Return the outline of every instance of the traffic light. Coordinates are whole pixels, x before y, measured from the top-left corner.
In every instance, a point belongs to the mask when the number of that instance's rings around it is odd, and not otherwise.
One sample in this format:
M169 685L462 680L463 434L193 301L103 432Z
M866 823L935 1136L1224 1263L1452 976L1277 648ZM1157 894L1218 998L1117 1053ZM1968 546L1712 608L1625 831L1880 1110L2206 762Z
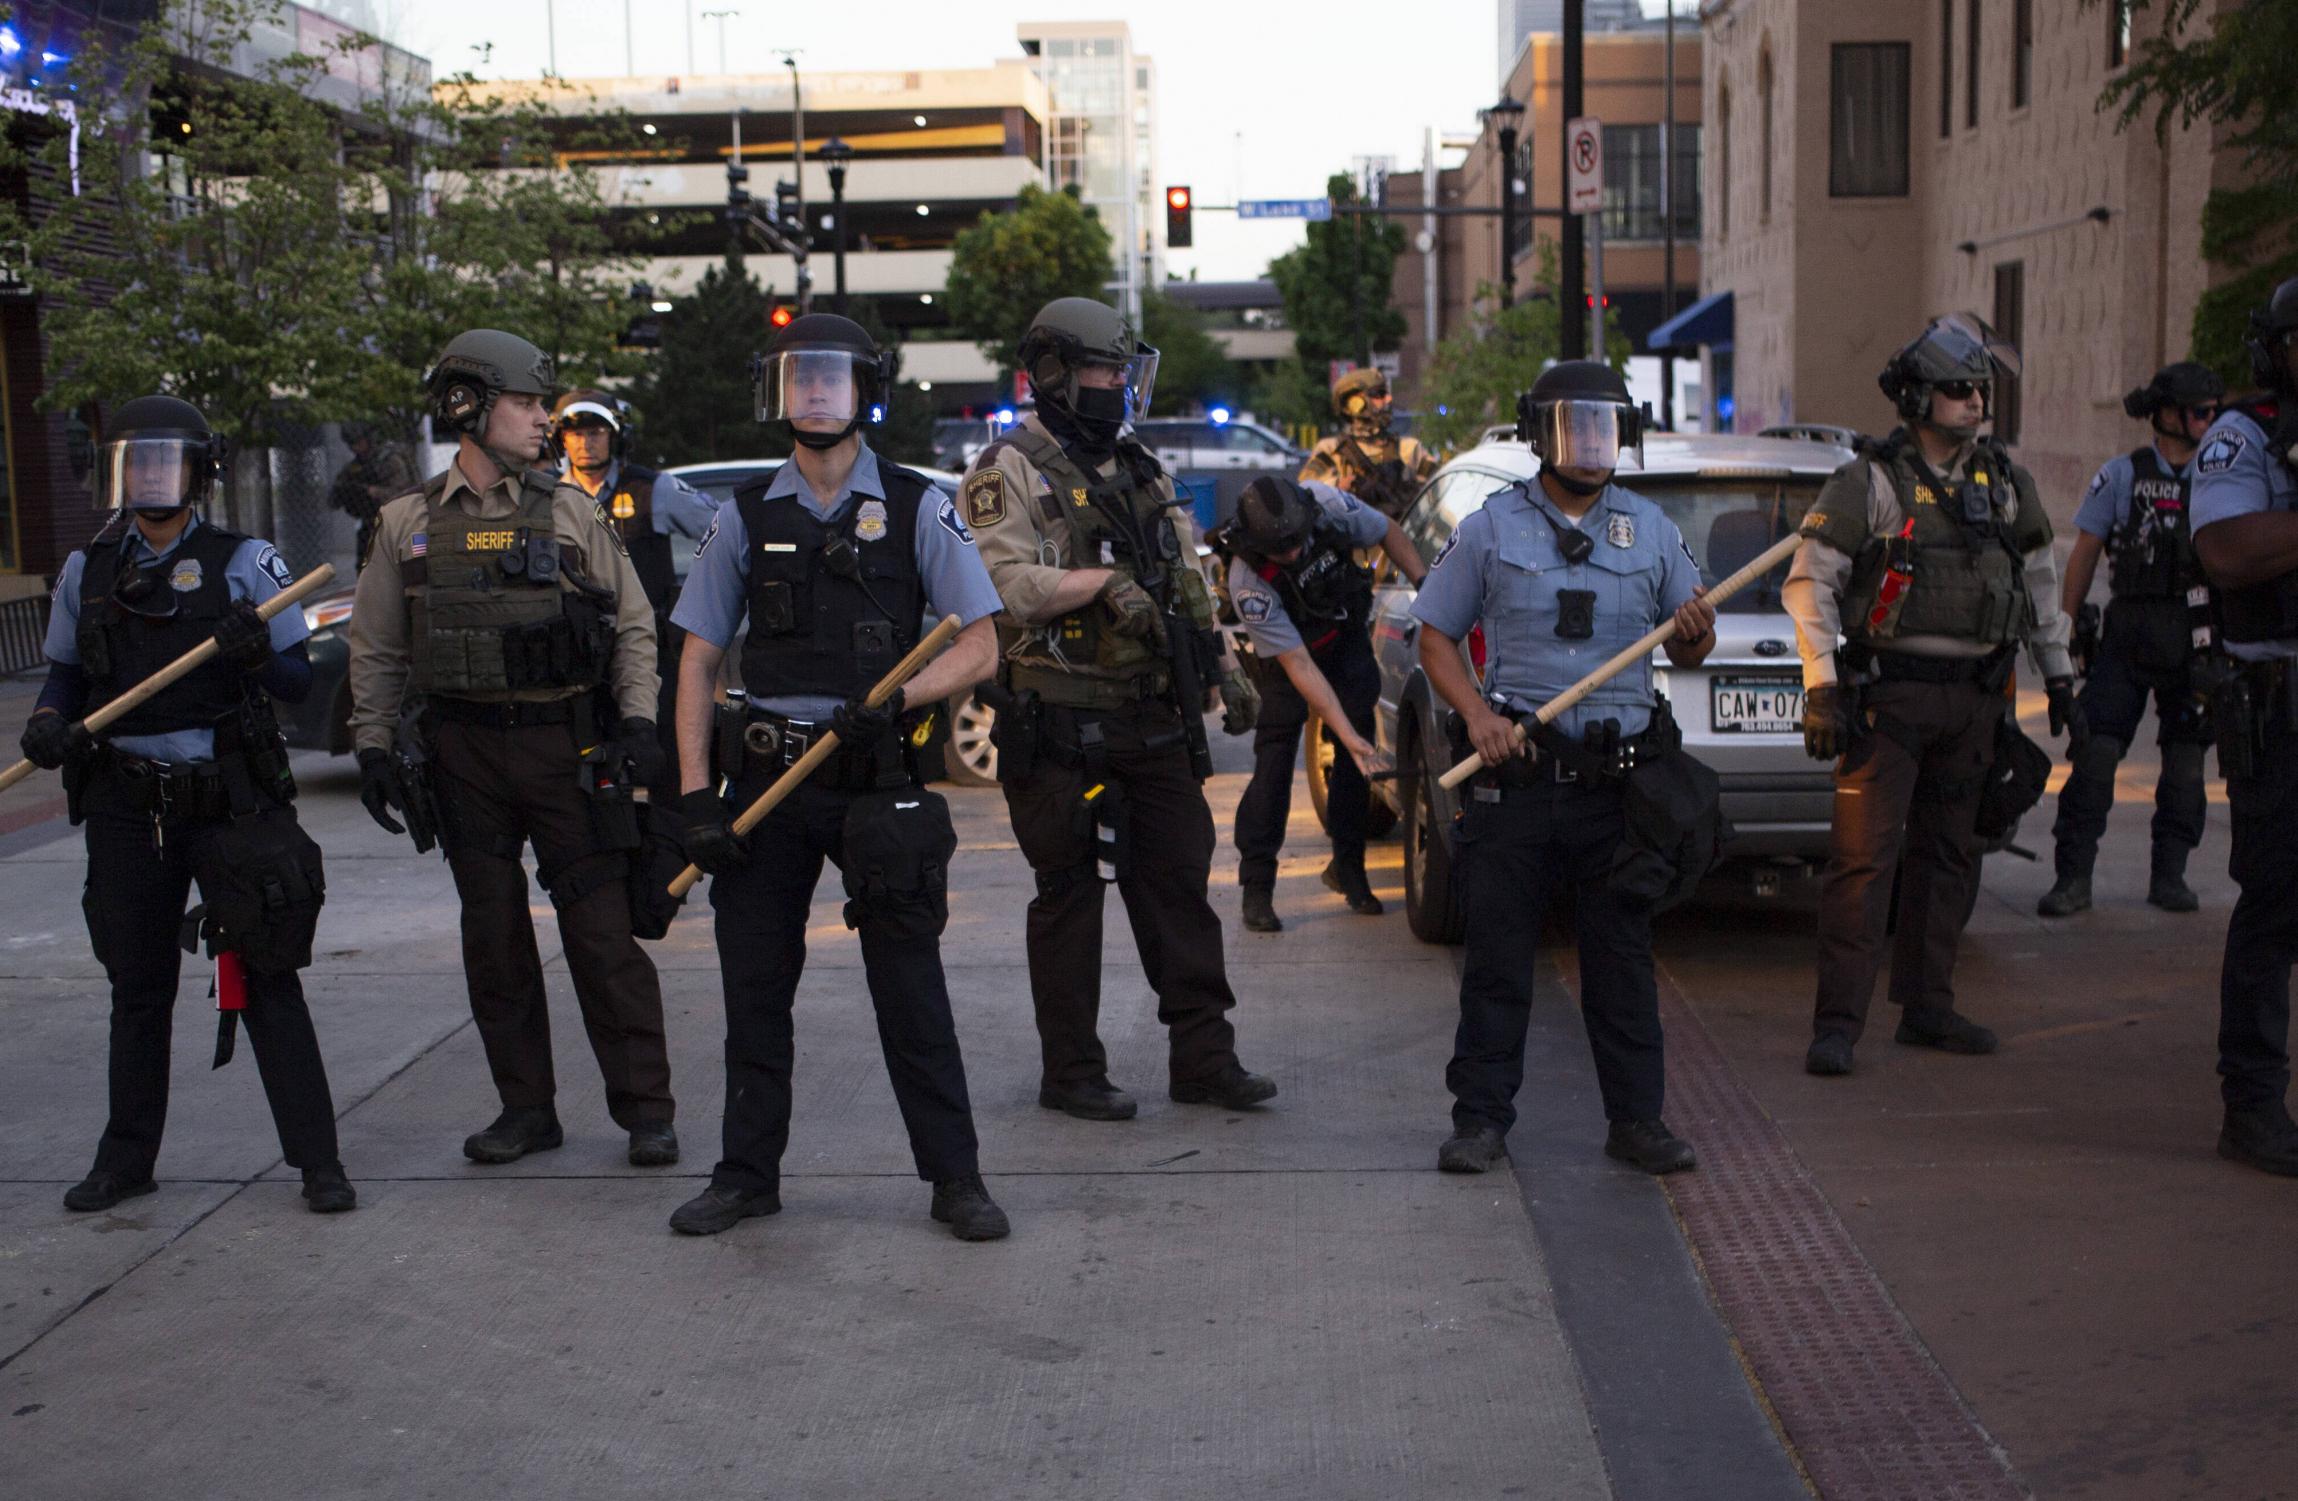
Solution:
M730 161L726 168L728 183L727 201L730 208L739 210L747 208L751 201L751 195L746 187L749 177L749 167Z
M796 183L787 179L779 179L775 185L775 219L777 223L795 228L801 228L798 197L799 190Z
M1188 248L1193 244L1192 193L1187 185L1175 185L1166 190L1166 244L1169 249Z
M787 327L794 319L795 311L791 304L777 303L772 307L769 317L770 326L777 330Z

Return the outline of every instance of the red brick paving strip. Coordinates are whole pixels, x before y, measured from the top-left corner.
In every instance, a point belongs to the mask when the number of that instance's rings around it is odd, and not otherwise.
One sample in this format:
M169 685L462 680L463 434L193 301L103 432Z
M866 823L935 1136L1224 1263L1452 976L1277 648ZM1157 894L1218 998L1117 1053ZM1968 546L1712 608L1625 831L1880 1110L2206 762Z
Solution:
M1700 1153L1699 1170L1663 1180L1714 1296L1758 1384L1811 1481L1825 1500L2015 1501L2030 1494L2012 1473L2004 1456L1914 1332L1788 1143L1736 1076L1663 967L1659 991L1668 1052L1668 1116Z

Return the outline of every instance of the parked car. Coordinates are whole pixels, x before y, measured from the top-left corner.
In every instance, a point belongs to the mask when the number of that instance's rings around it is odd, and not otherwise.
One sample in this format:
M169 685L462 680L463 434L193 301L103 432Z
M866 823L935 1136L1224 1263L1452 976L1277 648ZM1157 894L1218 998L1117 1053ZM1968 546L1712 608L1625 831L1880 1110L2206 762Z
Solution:
M1784 565L1721 606L1717 647L1697 669L1677 669L1655 652L1655 686L1668 696L1688 748L1720 776L1724 810L1737 831L1726 857L1768 865L1816 863L1825 856L1832 811L1832 771L1805 755L1800 727L1803 695L1794 626L1779 604ZM1707 584L1720 581L1797 525L1829 473L1852 457L1847 447L1809 441L1661 433L1647 438L1642 469L1623 471L1620 482L1664 508L1678 524ZM1412 587L1393 578L1376 589L1372 635L1383 678L1375 738L1398 758L1399 775L1373 786L1396 810L1403 828L1407 924L1424 940L1456 943L1463 932L1451 842L1458 797L1436 783L1455 758L1444 729L1446 710L1419 665ZM1535 473L1538 463L1524 443L1488 434L1484 442L1446 463L1423 489L1402 524L1424 557L1434 558L1460 522L1490 495ZM1478 628L1462 648L1479 677L1485 648Z
M1268 472L1293 477L1308 455L1271 429L1238 418L1147 418L1135 424L1132 435L1153 453L1186 496L1200 531L1210 530L1233 516L1238 494L1257 476Z

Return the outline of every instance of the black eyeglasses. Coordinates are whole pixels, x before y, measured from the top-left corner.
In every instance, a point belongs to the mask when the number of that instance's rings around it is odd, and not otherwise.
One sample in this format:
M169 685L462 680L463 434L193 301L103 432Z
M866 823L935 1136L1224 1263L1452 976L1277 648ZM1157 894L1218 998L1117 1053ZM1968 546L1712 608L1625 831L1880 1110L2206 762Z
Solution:
M2206 421L2214 420L2224 408L2217 402L2190 403L2183 408L2189 418L2199 418Z
M1987 391L1988 387L1986 383L1959 380L1936 382L1933 389L1939 394L1953 400L1966 400L1976 394L1981 394Z

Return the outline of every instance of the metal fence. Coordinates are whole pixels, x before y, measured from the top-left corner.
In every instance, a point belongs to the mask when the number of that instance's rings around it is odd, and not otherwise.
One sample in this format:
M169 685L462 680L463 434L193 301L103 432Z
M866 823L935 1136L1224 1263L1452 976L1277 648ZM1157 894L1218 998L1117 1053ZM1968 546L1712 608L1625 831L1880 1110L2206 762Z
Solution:
M40 666L45 661L43 647L49 608L49 597L42 593L0 603L0 676L24 672Z

